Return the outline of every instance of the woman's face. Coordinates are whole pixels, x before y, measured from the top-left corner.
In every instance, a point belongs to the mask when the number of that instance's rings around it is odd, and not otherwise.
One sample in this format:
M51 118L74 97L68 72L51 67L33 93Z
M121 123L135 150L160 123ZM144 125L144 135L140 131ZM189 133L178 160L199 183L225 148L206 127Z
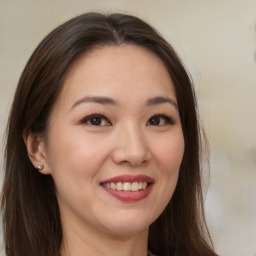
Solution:
M95 49L79 59L72 67L68 74L61 92L54 106L50 117L47 138L44 144L45 160L45 167L44 171L52 176L56 186L56 193L60 209L62 224L66 229L80 231L85 230L116 235L132 234L145 231L148 227L162 212L173 195L177 181L184 150L184 142L174 87L171 79L163 63L156 55L138 46L122 45L124 46L107 46Z

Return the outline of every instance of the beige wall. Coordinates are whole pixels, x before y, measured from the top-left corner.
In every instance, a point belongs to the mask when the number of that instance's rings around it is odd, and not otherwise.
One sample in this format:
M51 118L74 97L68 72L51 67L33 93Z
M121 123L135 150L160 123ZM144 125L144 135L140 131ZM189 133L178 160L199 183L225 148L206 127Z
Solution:
M255 102L256 90L256 63L255 59L256 41L255 29L256 25L256 0L224 0L220 1L200 0L171 0L167 1L143 0L75 0L71 1L55 0L36 1L20 0L0 0L0 136L2 137L9 107L20 74L28 58L41 39L53 28L69 18L86 11L120 11L138 15L154 25L168 40L174 44L187 65L195 80L201 115L208 134L211 150L211 178L206 198L206 207L208 219L217 252L224 256L256 256L256 124ZM2 165L3 154L1 154L0 163Z

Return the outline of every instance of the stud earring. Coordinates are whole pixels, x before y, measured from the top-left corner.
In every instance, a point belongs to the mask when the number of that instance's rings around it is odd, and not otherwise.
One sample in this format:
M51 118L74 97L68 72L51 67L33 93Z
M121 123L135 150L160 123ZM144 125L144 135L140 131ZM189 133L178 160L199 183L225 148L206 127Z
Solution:
M41 164L39 165L35 168L39 171L40 171L45 167Z

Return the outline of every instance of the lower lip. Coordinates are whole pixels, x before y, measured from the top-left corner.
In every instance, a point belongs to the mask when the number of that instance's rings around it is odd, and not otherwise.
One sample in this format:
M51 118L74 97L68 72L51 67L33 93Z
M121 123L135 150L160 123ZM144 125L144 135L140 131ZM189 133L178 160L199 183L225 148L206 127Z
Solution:
M153 184L149 184L146 189L134 192L128 191L122 191L109 189L105 187L102 186L102 188L106 191L112 196L116 198L121 201L128 202L136 202L141 200L147 197L151 191Z

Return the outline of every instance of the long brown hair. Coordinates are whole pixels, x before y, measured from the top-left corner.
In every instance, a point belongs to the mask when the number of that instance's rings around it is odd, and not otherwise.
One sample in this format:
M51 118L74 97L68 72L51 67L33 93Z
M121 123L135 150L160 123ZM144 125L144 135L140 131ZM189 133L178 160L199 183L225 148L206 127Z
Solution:
M172 47L150 26L136 17L120 14L105 15L96 13L87 13L72 19L53 30L39 45L30 58L20 78L11 110L8 124L5 157L5 177L3 186L1 206L3 217L5 248L7 256L58 256L62 237L61 221L52 178L38 173L30 162L23 139L23 133L30 131L42 137L47 131L47 121L53 105L60 92L68 70L76 59L96 46L129 44L141 46L153 52L162 59L171 77L175 87L185 142L185 150L180 170L179 180L173 196L163 213L150 227L149 236L149 250L160 256L175 256L196 255L211 256L215 255L205 221L203 209L203 200L201 184L200 163L201 134L198 122L196 102L192 83L184 67Z

